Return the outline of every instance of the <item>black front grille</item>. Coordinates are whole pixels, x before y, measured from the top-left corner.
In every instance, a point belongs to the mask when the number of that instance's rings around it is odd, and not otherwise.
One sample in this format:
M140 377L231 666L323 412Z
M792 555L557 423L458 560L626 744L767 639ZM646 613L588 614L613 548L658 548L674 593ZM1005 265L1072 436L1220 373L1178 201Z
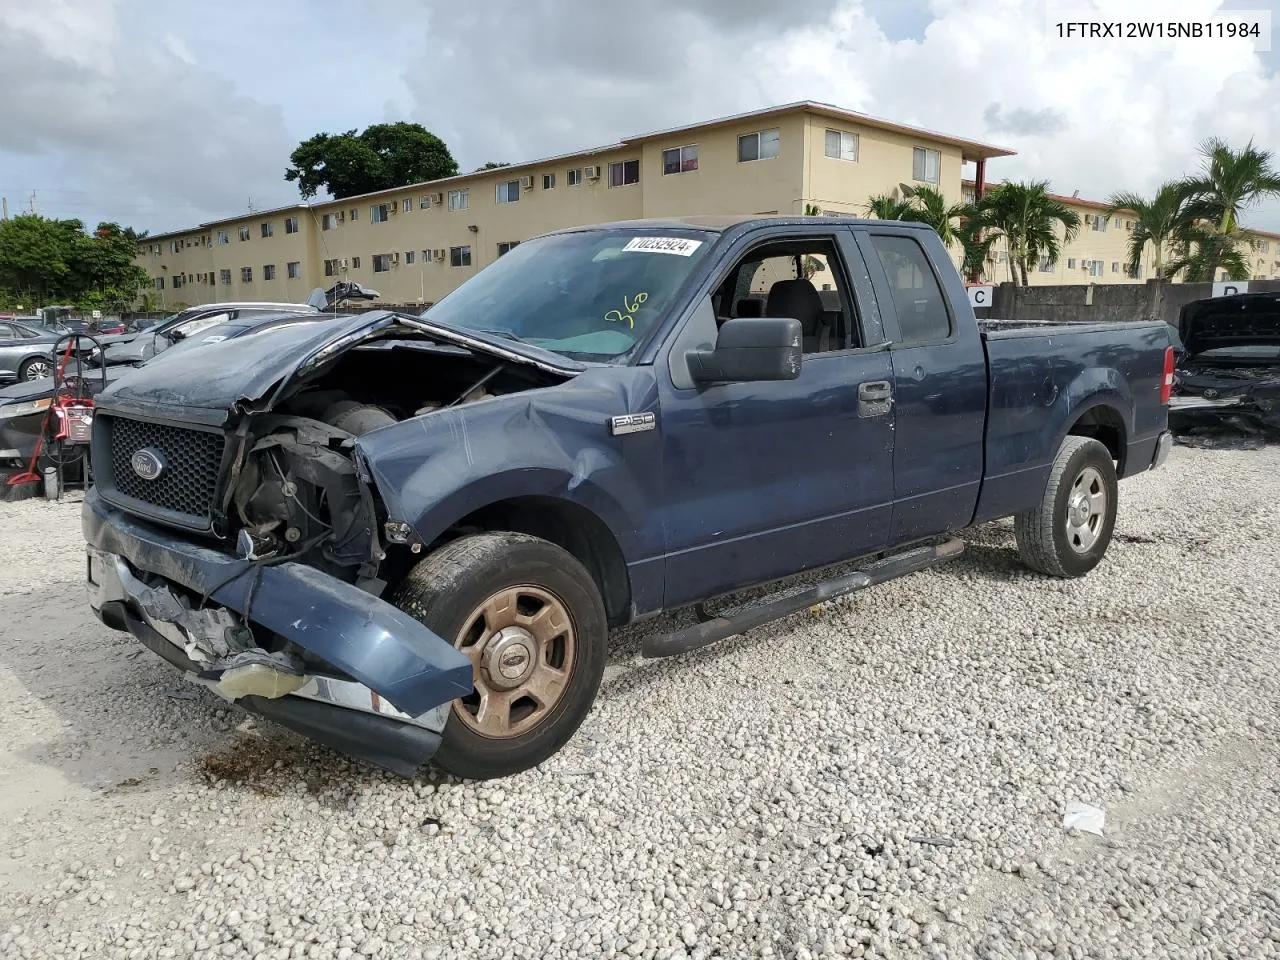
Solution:
M109 439L111 482L116 494L153 507L194 518L209 518L214 501L225 440L220 432L184 428L113 416L109 420ZM155 479L147 480L134 469L133 457L145 449L158 454L164 468Z

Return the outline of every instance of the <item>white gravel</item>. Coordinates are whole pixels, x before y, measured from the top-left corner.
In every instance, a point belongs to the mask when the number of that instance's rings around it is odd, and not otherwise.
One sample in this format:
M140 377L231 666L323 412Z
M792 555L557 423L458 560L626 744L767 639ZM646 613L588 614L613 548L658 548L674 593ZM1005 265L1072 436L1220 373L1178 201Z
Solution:
M1176 450L1164 471L1122 483L1119 535L1104 565L1083 581L1051 581L1020 570L1007 523L974 532L965 558L673 661L640 662L635 635L620 637L596 708L573 743L539 770L485 786L428 779L413 784L370 772L265 724L254 726L87 613L76 504L0 504L0 824L0 958L270 957L711 957L1256 958L1280 956L1280 811L1277 654L1280 643L1280 451ZM1106 836L1067 833L1060 824L1070 799L1106 809Z

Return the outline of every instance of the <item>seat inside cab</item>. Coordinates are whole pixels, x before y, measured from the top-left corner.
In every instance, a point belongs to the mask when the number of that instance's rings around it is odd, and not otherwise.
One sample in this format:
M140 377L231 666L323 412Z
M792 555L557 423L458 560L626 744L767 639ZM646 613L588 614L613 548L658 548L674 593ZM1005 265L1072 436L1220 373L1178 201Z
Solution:
M776 317L798 319L802 329L804 354L819 353L847 349L857 346L851 303L847 294L848 286L839 268L833 241L825 238L806 238L766 245L749 251L728 274L714 296L718 323L741 317Z

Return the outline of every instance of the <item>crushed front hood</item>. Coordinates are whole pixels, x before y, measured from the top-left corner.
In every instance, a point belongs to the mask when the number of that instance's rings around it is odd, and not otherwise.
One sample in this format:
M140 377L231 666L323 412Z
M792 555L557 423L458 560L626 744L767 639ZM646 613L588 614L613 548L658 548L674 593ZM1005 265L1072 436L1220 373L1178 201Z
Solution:
M177 363L145 364L120 379L98 397L98 406L107 411L150 411L198 408L213 411L228 411L237 404L267 401L281 393L295 377L311 372L361 344L386 335L419 336L565 375L575 375L586 367L533 346L476 335L387 311L372 311L353 316L335 316L331 322L310 322L284 326L264 334L235 338L201 347Z

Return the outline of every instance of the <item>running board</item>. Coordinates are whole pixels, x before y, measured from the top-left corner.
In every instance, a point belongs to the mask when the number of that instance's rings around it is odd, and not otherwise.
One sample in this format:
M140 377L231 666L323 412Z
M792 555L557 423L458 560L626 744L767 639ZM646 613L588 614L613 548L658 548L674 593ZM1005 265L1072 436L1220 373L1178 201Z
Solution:
M919 571L958 557L965 547L960 540L952 539L935 545L917 548L876 561L853 572L822 581L797 593L749 603L736 611L709 617L680 630L651 636L642 645L642 657L661 658L685 653L774 621L820 603L911 573ZM705 616L704 609L699 604L699 616Z

